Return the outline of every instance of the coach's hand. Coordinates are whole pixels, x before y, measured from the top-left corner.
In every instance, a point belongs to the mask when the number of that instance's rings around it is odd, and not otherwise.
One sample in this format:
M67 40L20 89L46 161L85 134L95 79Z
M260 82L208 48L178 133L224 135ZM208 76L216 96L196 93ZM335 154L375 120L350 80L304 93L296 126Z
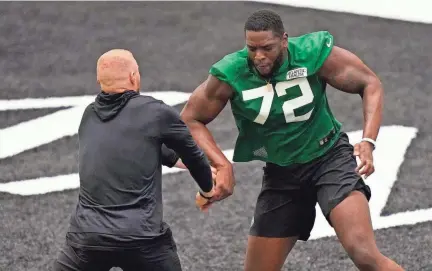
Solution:
M200 209L202 211L207 211L211 204L211 202L209 199L202 197L200 193L198 192L197 192L195 200L196 204ZM211 197L214 195L215 187L216 176L217 172L216 168L212 167L211 166L212 175L212 179L214 186L212 190L208 193L205 194L206 197Z
M364 175L365 177L366 178L372 174L375 170L373 162L373 146L371 143L367 142L361 142L354 145L354 156L358 157L360 161L360 162L357 167L356 170L360 175Z
M210 199L206 199L202 197L197 192L196 199L196 203L202 211L208 210L212 204L216 201L220 201L224 199L233 194L234 187L235 185L235 181L233 171L232 164L223 166L216 168L217 169L212 168L212 173L215 183L212 195Z

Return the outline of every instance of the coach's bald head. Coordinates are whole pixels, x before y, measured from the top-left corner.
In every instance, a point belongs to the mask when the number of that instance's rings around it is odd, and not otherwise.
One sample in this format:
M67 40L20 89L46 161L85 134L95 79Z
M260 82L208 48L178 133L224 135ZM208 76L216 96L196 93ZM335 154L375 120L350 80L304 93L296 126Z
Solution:
M102 91L109 93L120 93L126 90L132 90L139 91L140 87L140 78L139 67L136 60L131 52L123 49L113 49L101 55L97 62L97 81L100 85Z

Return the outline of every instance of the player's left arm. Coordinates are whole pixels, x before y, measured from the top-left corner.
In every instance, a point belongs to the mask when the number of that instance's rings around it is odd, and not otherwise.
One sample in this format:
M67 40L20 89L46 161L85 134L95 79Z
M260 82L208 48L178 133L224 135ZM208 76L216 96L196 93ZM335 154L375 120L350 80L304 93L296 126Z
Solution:
M335 88L347 93L358 94L362 97L363 103L363 114L364 118L363 139L371 139L375 141L378 135L382 119L383 97L383 88L381 82L375 73L358 57L354 54L340 47L334 46L329 56L324 63L319 72L319 76L324 79L327 83ZM367 141L362 141L354 146L354 155L359 156L361 162L357 169L361 175L368 176L374 172L373 158L372 153L374 145Z

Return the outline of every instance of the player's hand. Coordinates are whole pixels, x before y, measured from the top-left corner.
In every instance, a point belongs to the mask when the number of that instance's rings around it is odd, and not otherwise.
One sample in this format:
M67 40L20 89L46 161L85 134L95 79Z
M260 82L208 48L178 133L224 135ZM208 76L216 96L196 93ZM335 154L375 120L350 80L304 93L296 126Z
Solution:
M372 174L375 170L373 162L373 146L371 143L367 142L361 142L354 145L354 156L358 157L360 161L356 169L356 172L360 174L362 176L363 174L365 178L366 178Z
M212 179L215 184L217 172L217 169L211 166L212 178Z
M232 164L229 164L224 166L218 167L216 169L216 177L215 179L216 183L215 192L211 200L210 199L211 202L216 201L220 201L224 199L233 194L235 183L235 181Z

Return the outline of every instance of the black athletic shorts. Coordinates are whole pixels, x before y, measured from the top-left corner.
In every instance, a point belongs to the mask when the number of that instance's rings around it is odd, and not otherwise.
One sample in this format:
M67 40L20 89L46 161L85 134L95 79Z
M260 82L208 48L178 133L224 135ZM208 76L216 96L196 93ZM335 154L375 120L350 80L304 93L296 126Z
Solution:
M76 248L65 244L54 264L54 271L108 271L113 267L119 267L124 271L144 271L148 270L157 271L182 271L181 264L177 252L177 248L170 229L168 229L167 233L148 244L139 248L123 250L117 249L112 249L108 250L104 249L98 250L93 249Z
M333 147L324 155L310 162L303 164L296 164L285 167L267 163L264 169L262 188L258 197L250 231L250 235L264 237L275 237L280 238L298 236L299 240L307 241L314 224L316 215L315 208L317 202L330 225L329 215L332 209L341 202L354 190L362 191L369 202L371 195L370 187L366 185L361 177L355 171L357 165L352 146L349 142L348 137L345 133L341 133L340 137Z

